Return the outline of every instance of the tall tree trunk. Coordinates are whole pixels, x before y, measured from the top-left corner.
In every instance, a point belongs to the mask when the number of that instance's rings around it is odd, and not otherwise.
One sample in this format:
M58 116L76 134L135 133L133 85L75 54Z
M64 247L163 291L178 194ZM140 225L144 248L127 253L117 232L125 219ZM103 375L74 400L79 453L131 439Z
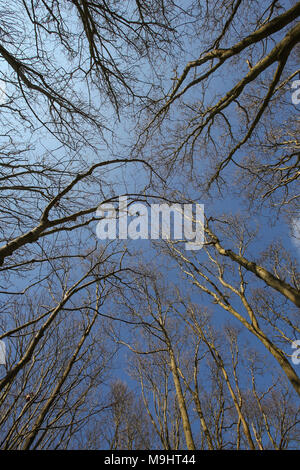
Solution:
M185 401L183 394L181 385L177 366L173 350L169 345L170 366L172 374L175 387L180 411L182 419L185 438L188 450L196 450L194 442L190 423Z

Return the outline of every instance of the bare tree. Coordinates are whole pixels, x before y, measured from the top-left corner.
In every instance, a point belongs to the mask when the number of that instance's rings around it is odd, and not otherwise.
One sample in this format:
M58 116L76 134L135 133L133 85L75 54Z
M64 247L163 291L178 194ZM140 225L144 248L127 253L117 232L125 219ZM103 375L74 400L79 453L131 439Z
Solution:
M0 8L0 126L0 338L7 346L6 366L0 365L0 448L5 449L150 449L154 446L165 449L288 449L299 445L299 411L294 394L300 395L300 377L291 359L293 342L299 332L300 281L295 253L278 240L262 244L264 227L279 221L297 237L298 215L299 137L291 86L299 73L300 2L217 0L211 2L162 0L66 0L2 1ZM119 196L127 196L129 206L136 201L150 204L153 200L183 203L205 202L204 247L198 251L184 251L182 240L156 241L145 255L132 249L126 240L97 240L98 205L117 203ZM131 377L127 382L112 361L118 351ZM240 197L240 214L232 215L227 200ZM160 263L148 262L153 253L160 255ZM258 217L257 227L251 222L252 213Z
M41 320L35 319L14 329L14 333L10 332L8 336L13 344L15 351L9 355L8 372L1 382L2 391L1 398L1 449L43 449L56 447L65 448L71 445L79 431L110 405L103 399L98 398L103 394L102 387L105 382L114 353L108 344L101 322L101 310L108 295L101 280L97 285L94 300L91 289L89 295L72 308L70 304L64 309L60 304L60 309L54 318L46 312L47 321L42 324ZM16 321L21 319L16 311ZM67 318L72 311L72 319ZM22 357L18 361L20 353Z
M298 299L298 289L282 280L257 264L249 261L244 255L252 237L248 235L247 227L239 226L235 220L228 219L219 222L219 227L223 225L222 232L235 243L238 252L229 249L225 250L210 229L206 228L208 234L206 245L199 255L188 255L181 250L179 245L173 242L168 243L171 253L176 259L181 269L194 285L214 303L221 307L221 309L234 318L247 330L258 339L273 356L288 378L295 391L300 395L300 380L296 371L290 362L287 355L276 342L277 328L268 330L261 326L263 318L259 314L256 301L251 292L256 286L252 277L250 282L248 275L249 271L283 296L295 301L297 306ZM283 321L282 329L287 333L281 337L291 346L294 330L297 326L297 320L293 326L292 315L288 315L287 319L279 314L277 318Z
M291 98L290 85L298 73L296 47L300 38L299 23L300 3L290 2L284 7L276 1L260 2L247 2L238 0L227 2L213 2L201 10L197 26L201 32L201 40L197 40L197 50L190 49L190 58L175 77L173 83L165 85L165 93L152 109L152 118L141 128L140 139L137 148L139 153L147 141L152 147L157 140L160 152L160 162L171 172L179 166L189 166L198 184L204 185L203 195L215 185L221 193L225 193L226 182L230 190L234 186L236 177L233 170L237 169L243 180L249 182L253 205L257 208L261 202L275 195L274 203L281 207L289 203L295 207L298 197L296 181L298 177L299 145L296 135L297 120L289 117L294 110ZM166 143L161 145L162 139L152 138L158 131Z

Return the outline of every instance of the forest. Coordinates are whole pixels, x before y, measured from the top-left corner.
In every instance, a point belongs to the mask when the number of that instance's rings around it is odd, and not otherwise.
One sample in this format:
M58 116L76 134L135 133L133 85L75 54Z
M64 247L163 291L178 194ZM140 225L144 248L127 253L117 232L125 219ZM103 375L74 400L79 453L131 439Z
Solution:
M300 450L300 279L299 270L300 242L299 168L300 154L300 2L292 0L13 0L0 1L0 450L158 450L167 451Z

